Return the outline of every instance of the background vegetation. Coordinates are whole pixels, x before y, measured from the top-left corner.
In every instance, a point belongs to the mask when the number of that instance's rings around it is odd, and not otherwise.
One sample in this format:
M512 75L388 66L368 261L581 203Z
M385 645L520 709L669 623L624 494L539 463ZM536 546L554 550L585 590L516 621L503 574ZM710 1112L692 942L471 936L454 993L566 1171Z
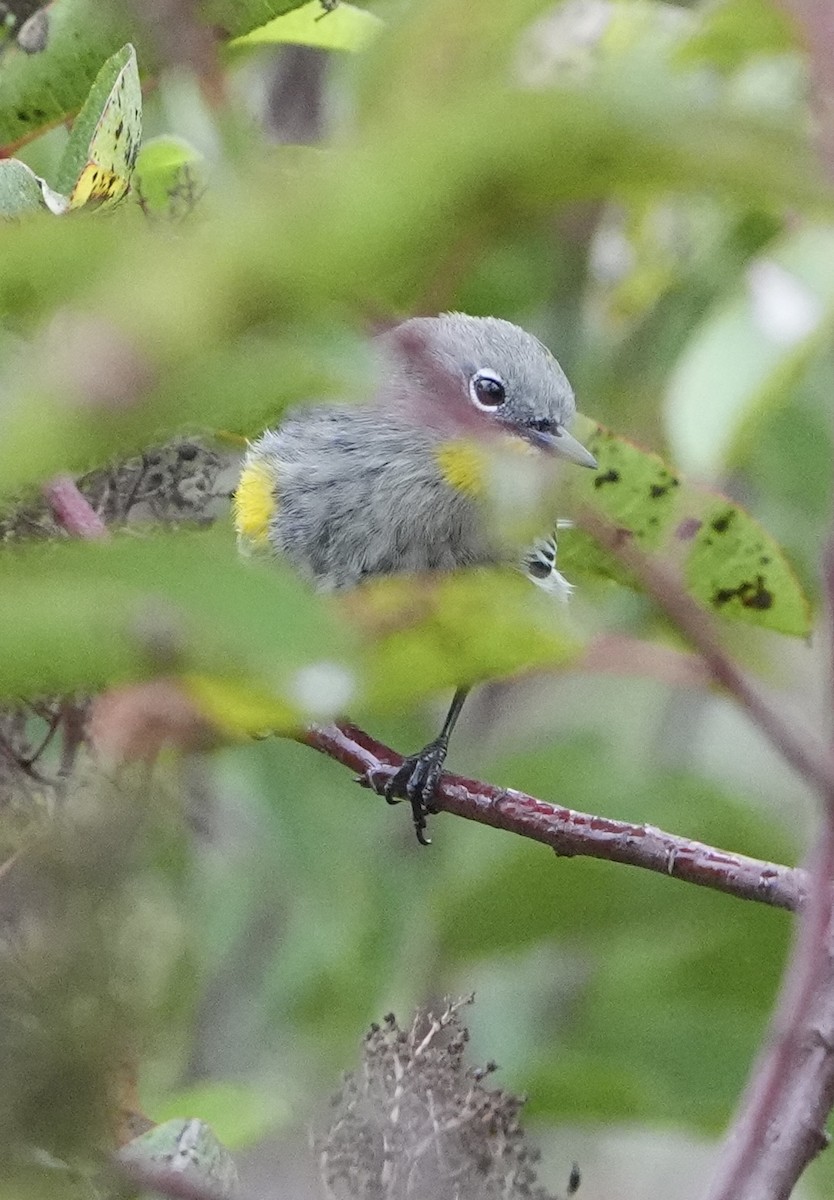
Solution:
M526 1114L546 1159L539 1175L558 1191L578 1161L584 1197L701 1195L712 1150L733 1112L773 1005L792 925L789 913L613 863L560 857L504 831L438 815L429 851L416 846L406 813L355 787L345 769L288 738L240 735L334 715L328 688L300 693L305 668L335 663L349 682L352 717L402 752L428 740L456 677L501 677L475 694L452 747L451 769L575 809L652 826L781 864L800 861L816 825L809 790L727 698L709 687L680 638L643 593L602 579L579 533L563 540L565 569L578 588L569 619L531 607L507 581L460 583L415 627L379 635L372 607L357 621L313 598L282 567L239 563L226 507L240 445L293 403L324 395L360 398L371 376L367 334L405 315L453 309L504 316L535 332L557 353L585 413L745 506L783 547L793 569L776 596L796 617L778 632L734 601L719 617L726 650L818 729L826 677L814 612L821 610L820 563L830 516L834 199L825 179L826 127L815 121L821 86L787 6L756 0L704 3L387 0L322 16L318 4L55 1L20 42L32 5L10 3L0 58L0 148L35 172L1 161L0 293L0 644L2 835L14 867L1 876L9 985L0 1016L10 1194L55 1194L20 1146L45 1148L62 1163L89 1153L91 1127L112 1117L111 1076L125 1054L139 1070L141 1108L154 1120L199 1115L232 1150L252 1195L317 1195L317 1166L305 1130L328 1128L324 1101L359 1058L363 1031L392 1009L406 1025L415 1007L472 992L472 1061L497 1060L502 1085L530 1096ZM111 690L95 711L110 758L172 742L149 777L135 764L103 779L81 737L89 693ZM68 540L53 481L68 472L118 536ZM834 1159L823 1153L802 1182L805 1196L832 1194ZM213 733L167 693L131 689L177 676Z

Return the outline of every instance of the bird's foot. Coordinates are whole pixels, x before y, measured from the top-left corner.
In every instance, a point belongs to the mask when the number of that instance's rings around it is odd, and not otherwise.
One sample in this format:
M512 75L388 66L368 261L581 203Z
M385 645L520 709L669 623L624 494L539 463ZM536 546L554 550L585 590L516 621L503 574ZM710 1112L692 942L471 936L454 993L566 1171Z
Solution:
M430 840L426 835L426 816L437 811L433 803L436 791L442 775L448 747L447 739L439 738L429 744L416 754L406 757L395 773L386 781L381 790L387 802L393 804L405 799L411 804L414 826L417 838L421 845L430 845Z

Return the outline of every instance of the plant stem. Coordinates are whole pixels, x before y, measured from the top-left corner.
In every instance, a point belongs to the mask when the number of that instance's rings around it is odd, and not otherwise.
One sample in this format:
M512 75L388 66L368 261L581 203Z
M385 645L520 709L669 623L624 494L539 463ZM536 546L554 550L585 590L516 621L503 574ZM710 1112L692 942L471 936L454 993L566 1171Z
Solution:
M635 866L739 897L793 910L802 905L806 884L803 871L728 852L654 828L587 814L547 802L512 789L505 789L444 773L436 797L437 808L492 827L506 830L549 846L561 857L586 856ZM403 757L349 723L310 728L298 739L355 771L364 785L377 787L398 769Z

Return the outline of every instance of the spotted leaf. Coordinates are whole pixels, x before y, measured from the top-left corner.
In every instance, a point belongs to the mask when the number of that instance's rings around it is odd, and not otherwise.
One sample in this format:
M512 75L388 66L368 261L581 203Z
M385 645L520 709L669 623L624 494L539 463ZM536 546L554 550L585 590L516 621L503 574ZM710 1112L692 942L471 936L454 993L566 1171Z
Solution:
M581 417L576 432L599 461L598 472L575 472L570 478L571 503L577 510L585 504L628 533L642 549L660 554L677 563L690 593L720 616L735 618L787 634L805 636L810 632L811 615L809 602L782 548L748 512L727 497L698 487L680 478L660 457ZM635 587L638 583L586 533L574 528L559 535L559 566L572 581L585 576L604 576Z
M69 195L70 207L77 208L89 203L112 204L122 199L128 191L141 140L142 118L141 92L135 49L128 43L103 65L76 120L58 171L58 187Z

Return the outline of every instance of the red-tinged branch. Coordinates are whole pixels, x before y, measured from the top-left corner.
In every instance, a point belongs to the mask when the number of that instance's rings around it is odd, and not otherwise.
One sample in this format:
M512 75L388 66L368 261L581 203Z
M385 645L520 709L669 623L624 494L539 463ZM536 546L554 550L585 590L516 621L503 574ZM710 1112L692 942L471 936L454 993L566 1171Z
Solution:
M808 53L812 87L811 101L812 111L816 121L816 134L818 154L829 180L834 183L834 57L830 51L834 42L834 7L829 0L780 0L781 6L795 21Z
M72 478L68 476L58 476L43 486L43 494L57 523L68 535L84 540L92 540L107 537L108 533L105 523L80 491Z
M822 792L822 827L812 859L808 893L770 1029L726 1141L707 1200L787 1200L805 1168L828 1143L826 1121L834 1103L834 859L834 792ZM825 557L825 581L830 625L834 628L834 544ZM829 693L834 700L834 658L830 664Z
M561 857L586 856L638 867L735 896L793 910L802 906L807 882L803 871L728 852L645 825L633 824L579 812L518 792L444 773L436 800L438 810L511 832L546 845ZM403 758L353 725L343 724L309 728L300 740L355 771L361 782L372 782L376 788L397 769Z
M787 1200L807 1165L829 1142L824 1126L834 1101L834 787L834 755L831 748L785 716L723 650L710 614L690 597L670 568L643 553L627 533L586 511L580 523L639 579L646 591L699 652L716 683L723 687L787 762L793 766L820 800L823 822L809 872L804 874L806 893L797 934L770 1029L719 1158L717 1169L706 1194L708 1200ZM825 580L830 624L834 635L834 546L825 559ZM829 694L834 702L834 665L831 661Z
M804 1170L829 1141L824 1127L834 1102L834 960L832 953L832 917L834 913L834 889L830 887L834 869L834 829L826 818L822 843L817 848L808 883L808 897L770 1028L726 1141L707 1195L708 1200L787 1200Z

